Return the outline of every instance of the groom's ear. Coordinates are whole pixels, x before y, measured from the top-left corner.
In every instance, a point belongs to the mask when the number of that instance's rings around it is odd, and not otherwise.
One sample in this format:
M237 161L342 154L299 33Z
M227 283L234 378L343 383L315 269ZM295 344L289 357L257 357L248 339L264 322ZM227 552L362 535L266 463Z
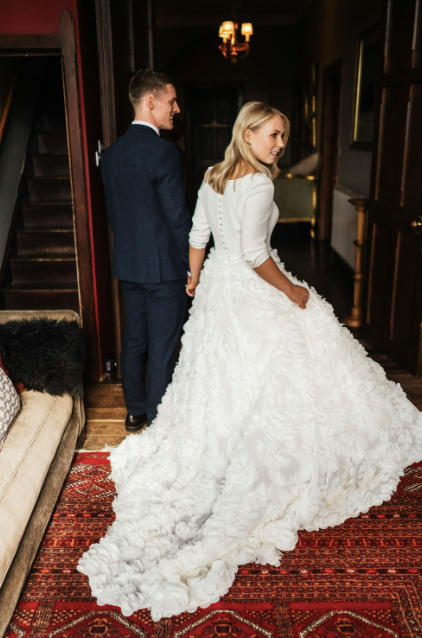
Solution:
M145 105L151 110L153 110L155 105L155 96L152 94L150 94L145 96L144 101Z

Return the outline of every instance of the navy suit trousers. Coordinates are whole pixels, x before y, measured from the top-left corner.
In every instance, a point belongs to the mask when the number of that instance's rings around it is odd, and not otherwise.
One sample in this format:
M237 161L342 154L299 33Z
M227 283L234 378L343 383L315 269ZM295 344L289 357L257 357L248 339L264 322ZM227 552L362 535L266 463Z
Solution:
M146 413L149 425L157 415L157 408L173 375L177 351L177 345L183 326L187 304L185 279L158 283L140 283L121 281L121 287L125 297L126 324L121 355L121 369L124 397L129 414L137 416ZM148 351L146 386L145 389L141 382L145 356Z

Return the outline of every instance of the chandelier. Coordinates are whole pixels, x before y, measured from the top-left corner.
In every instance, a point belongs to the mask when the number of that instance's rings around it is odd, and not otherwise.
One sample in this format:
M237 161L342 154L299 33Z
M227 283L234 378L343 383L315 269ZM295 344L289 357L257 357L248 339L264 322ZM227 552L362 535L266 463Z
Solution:
M241 26L241 33L245 38L245 42L237 42L237 31L239 26L234 15L232 21L227 21L223 22L219 29L219 35L223 40L223 44L219 45L219 48L227 59L234 63L248 55L250 44L250 36L253 35L253 25L250 23L243 23Z

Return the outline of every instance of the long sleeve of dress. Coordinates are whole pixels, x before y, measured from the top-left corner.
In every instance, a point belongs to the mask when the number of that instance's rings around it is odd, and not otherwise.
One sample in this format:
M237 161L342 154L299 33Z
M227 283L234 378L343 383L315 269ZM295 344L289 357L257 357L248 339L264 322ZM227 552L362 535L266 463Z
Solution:
M192 222L193 223L189 238L189 244L194 248L200 249L205 248L210 238L211 230L206 214L204 206L200 195L201 189L198 194L198 198Z
M246 262L253 268L255 268L262 264L269 256L269 250L267 244L268 221L272 211L274 192L274 185L269 179L265 181L261 179L255 184L253 184L246 194L246 197L241 222L241 243L243 256Z

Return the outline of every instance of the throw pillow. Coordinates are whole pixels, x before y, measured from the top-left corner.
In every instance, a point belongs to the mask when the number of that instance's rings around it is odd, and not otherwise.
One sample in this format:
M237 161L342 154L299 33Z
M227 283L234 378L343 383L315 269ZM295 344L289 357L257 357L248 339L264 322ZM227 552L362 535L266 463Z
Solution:
M15 419L20 409L20 399L11 381L1 367L0 370L0 450L2 449L9 430Z

